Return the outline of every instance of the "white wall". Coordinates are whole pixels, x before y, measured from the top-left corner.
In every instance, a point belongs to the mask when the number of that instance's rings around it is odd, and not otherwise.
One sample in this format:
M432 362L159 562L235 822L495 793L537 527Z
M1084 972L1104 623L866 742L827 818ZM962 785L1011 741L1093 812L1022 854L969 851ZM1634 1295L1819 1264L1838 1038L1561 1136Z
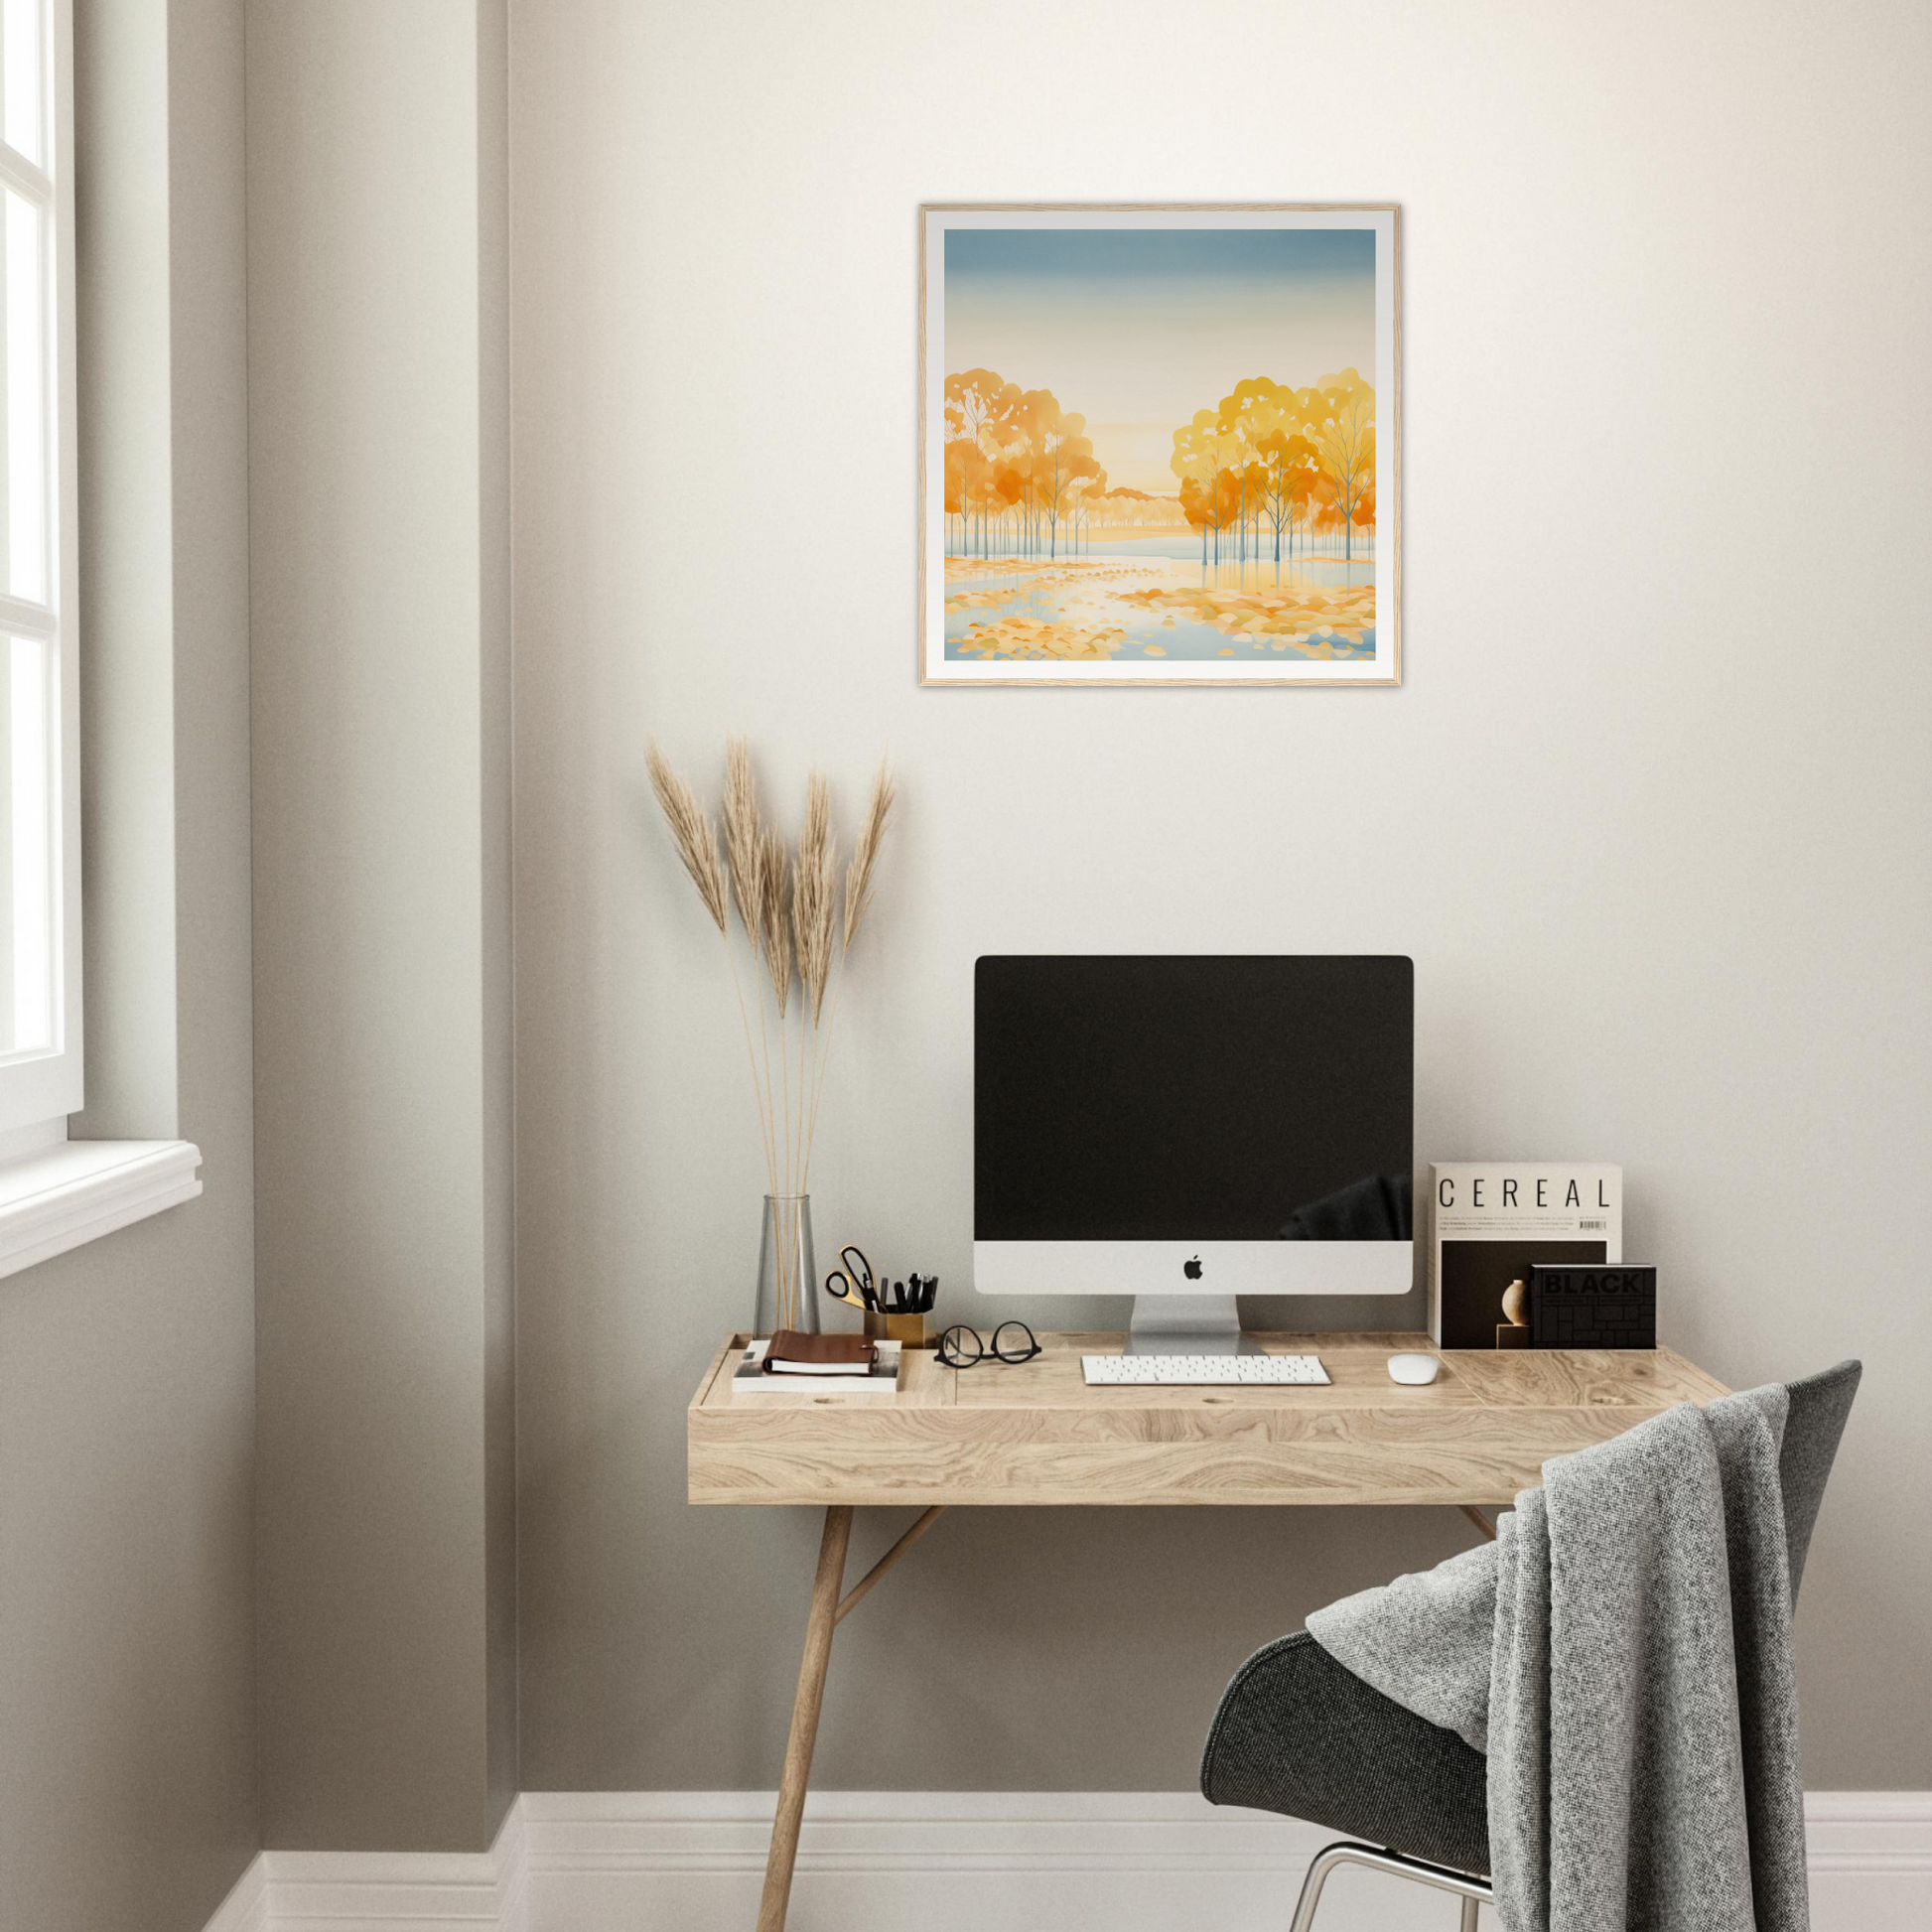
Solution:
M754 1118L715 943L651 817L641 766L647 731L708 774L727 729L747 729L785 800L823 759L852 806L866 768L890 745L906 800L830 1088L815 1182L820 1237L941 1275L949 1313L968 1313L970 966L982 950L1407 950L1418 962L1421 1159L1547 1155L1625 1164L1632 1254L1663 1266L1665 1338L1738 1385L1862 1353L1870 1371L1809 1571L1804 1632L1808 1773L1816 1786L1932 1785L1932 1684L1925 1667L1931 1326L1923 1272L1932 831L1928 776L1928 150L1922 121L1932 18L1916 4L1257 5L630 6L623 0L522 0L513 23L522 1726L524 1788L763 1785L776 1764L815 1529L798 1514L696 1512L683 1505L682 1407L708 1349L749 1314L760 1180ZM1400 691L921 691L914 686L914 220L920 199L1396 199L1405 217L1405 670ZM1464 1533L1442 1515L1178 1513L954 1519L842 1640L819 1761L826 1786L1182 1787L1218 1687L1246 1650L1336 1593L1446 1555ZM931 1668L977 1686L931 1717ZM754 545L744 515L777 502Z

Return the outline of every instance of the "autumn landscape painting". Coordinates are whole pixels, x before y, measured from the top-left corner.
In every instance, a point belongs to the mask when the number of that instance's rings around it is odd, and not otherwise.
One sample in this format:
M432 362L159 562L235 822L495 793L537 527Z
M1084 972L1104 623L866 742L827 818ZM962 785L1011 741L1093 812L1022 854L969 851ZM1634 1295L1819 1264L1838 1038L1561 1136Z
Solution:
M1394 209L925 210L922 678L930 682L1395 682L1393 393L1395 314Z

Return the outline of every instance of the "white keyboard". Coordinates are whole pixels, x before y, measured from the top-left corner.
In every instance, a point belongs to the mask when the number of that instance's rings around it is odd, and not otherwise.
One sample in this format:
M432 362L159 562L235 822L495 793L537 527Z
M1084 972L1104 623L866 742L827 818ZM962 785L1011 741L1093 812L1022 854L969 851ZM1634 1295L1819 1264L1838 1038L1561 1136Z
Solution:
M1317 1357L1304 1354L1087 1354L1082 1356L1084 1380L1087 1385L1188 1386L1326 1385L1331 1380Z

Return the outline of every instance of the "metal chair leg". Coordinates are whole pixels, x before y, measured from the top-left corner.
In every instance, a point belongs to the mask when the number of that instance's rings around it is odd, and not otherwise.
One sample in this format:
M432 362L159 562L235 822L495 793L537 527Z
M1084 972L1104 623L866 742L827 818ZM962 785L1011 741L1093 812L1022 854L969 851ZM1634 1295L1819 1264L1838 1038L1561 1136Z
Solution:
M1326 1849L1313 1860L1306 1876L1290 1932L1311 1932L1322 1889L1330 1872L1336 1864L1346 1862L1342 1855L1350 1848L1338 1845Z
M1353 1842L1340 1842L1323 1849L1312 1862L1306 1877L1290 1932L1311 1932L1321 1893L1329 1874L1342 1863L1357 1864L1449 1892L1461 1898L1461 1932L1476 1932L1479 1904L1493 1899L1493 1888L1487 1880L1384 1850Z

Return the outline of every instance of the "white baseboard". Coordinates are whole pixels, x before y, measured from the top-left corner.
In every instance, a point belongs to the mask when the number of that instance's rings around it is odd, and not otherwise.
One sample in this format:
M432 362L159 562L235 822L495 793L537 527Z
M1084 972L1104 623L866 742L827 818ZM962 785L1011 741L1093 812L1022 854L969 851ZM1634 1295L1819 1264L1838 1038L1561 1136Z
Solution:
M470 1928L472 1932L529 1932L527 1835L521 1800L510 1811L490 1851L471 1854L423 1853L265 1852L256 1857L205 1932L430 1932L434 1927Z
M1336 1833L1265 1814L1211 1807L1192 1793L825 1793L809 1800L797 1865L789 1932L1027 1932L1035 1926L1063 1932L1246 1932L1285 1921L1310 1857ZM442 1926L480 1932L744 1932L756 1916L773 1798L769 1793L524 1793L490 1852L472 1854L264 1853L207 1929L210 1932L427 1932ZM1932 1926L1932 1793L1821 1793L1807 1798L1814 1932ZM1343 1869L1323 1897L1321 1932L1441 1932L1443 1898L1366 1871Z
M208 1923L206 1932L269 1932L268 1887L265 1856L257 1855Z

